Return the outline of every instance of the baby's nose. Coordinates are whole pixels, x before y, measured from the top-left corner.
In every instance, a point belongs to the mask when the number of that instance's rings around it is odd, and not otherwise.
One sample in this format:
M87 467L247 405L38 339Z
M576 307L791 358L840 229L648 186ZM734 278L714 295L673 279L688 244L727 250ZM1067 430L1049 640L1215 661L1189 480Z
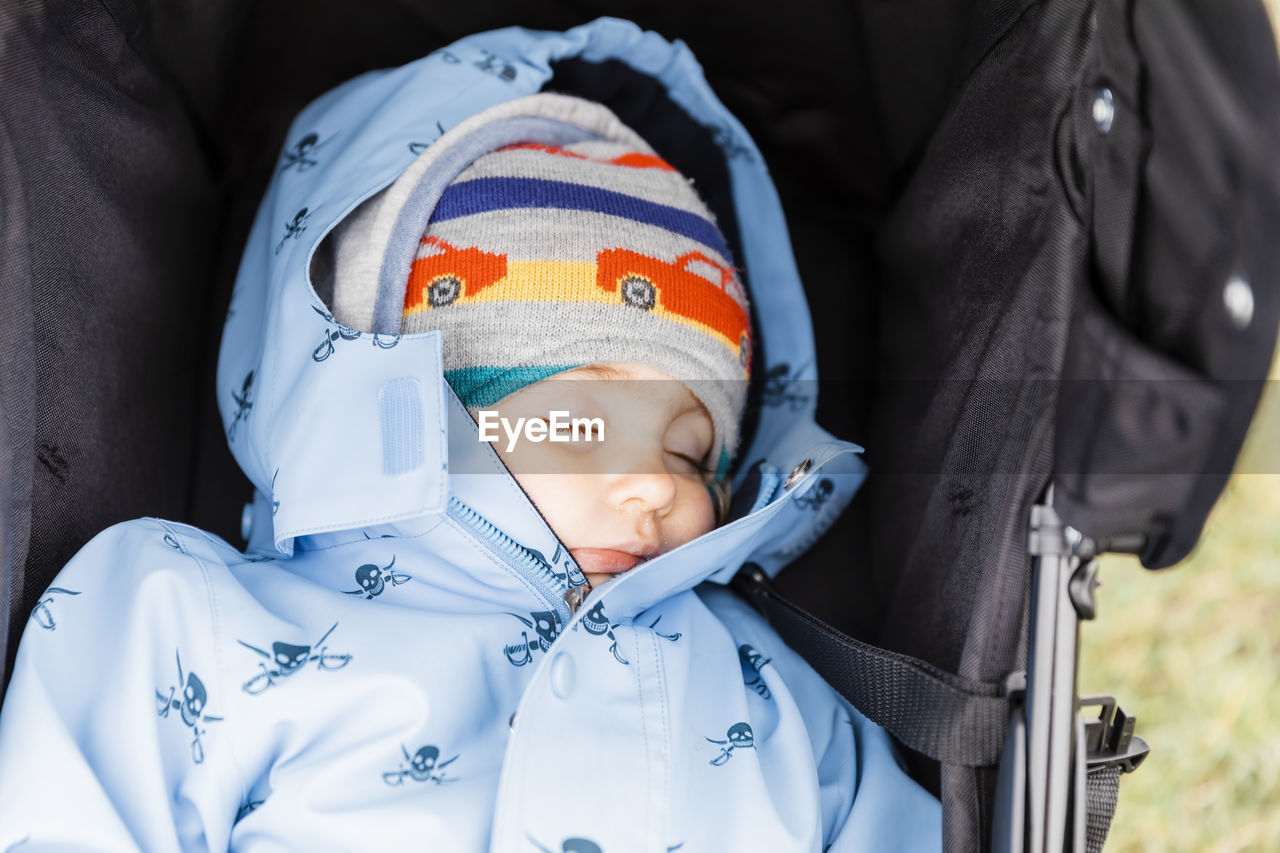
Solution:
M622 510L635 513L656 513L660 517L670 510L676 495L676 478L660 464L634 464L630 469L616 476L610 486L609 497L612 504Z

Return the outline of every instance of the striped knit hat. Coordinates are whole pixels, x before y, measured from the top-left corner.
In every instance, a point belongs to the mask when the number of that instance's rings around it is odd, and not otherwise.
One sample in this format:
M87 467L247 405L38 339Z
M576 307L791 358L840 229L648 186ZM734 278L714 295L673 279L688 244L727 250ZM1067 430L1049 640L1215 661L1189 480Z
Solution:
M472 117L437 140L391 189L349 219L337 235L336 316L353 327L408 333L442 329L445 377L467 407L490 407L518 389L579 366L608 362L640 362L680 379L711 413L715 436L711 458L717 480L724 478L735 450L748 379L751 339L745 292L713 216L687 180L602 104L545 92L508 102ZM378 329L378 313L397 328ZM386 258L370 257L385 244ZM357 316L357 302L368 316Z

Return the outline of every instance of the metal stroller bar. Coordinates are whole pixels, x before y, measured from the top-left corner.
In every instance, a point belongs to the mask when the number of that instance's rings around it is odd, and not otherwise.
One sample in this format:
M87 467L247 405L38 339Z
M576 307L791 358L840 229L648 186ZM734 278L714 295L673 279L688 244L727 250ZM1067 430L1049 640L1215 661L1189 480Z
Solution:
M1133 735L1134 717L1125 714L1112 697L1077 698L1077 679L1080 620L1094 618L1096 612L1097 554L1101 551L1136 552L1143 546L1142 536L1097 543L1064 523L1053 509L1053 486L1048 487L1043 502L1032 507L1028 545L1032 560L1030 633L1030 648L1024 705L1014 709L997 792L997 826L1002 829L993 846L997 851L1046 853L1100 849L1114 806L1114 781L1118 773L1134 770L1147 754L1147 743ZM1099 779L1111 772L1112 798L1105 815L1090 812L1089 781ZM1097 705L1101 713L1086 725L1079 708Z
M1068 807L1074 799L1073 760L1079 619L1070 597L1069 587L1074 568L1073 540L1077 546L1082 538L1078 532L1064 525L1052 507L1052 486L1043 503L1032 507L1029 552L1032 556L1031 654L1028 664L1026 702L1027 810L1028 850L1048 852L1066 849ZM1074 833L1072 849L1082 850L1083 833Z

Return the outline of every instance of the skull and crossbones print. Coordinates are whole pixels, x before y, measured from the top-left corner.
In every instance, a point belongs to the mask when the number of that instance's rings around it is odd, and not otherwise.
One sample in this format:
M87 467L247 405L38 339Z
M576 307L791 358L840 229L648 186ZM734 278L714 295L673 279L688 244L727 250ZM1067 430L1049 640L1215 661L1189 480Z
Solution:
M594 636L606 636L611 642L610 650L617 661L623 664L629 664L628 660L623 657L618 650L618 642L612 630L618 625L611 625L605 613L602 602L596 602L583 616L579 624L590 634Z
M581 587L587 584L585 576L562 545L557 543L556 549L549 561L538 549L526 548L540 563L560 581L571 587Z
M234 440L238 425L243 421L247 420L248 415L253 406L251 395L255 372L251 369L246 375L243 381L242 386L238 394L233 390L231 396L237 407L227 433L228 440Z
M305 171L318 164L318 160L314 159L313 154L326 144L332 137L322 140L316 132L312 131L300 138L284 156L280 171L282 172L291 169L301 172Z
M241 685L244 692L254 695L259 694L303 669L309 662L315 662L318 671L330 671L344 668L351 659L351 654L329 654L324 643L338 626L336 621L317 641L308 645L297 645L279 641L273 642L271 653L241 640L236 640L244 647L267 659L272 665L257 663L260 671ZM313 655L313 649L319 649Z
M285 224L285 232L274 249L274 254L278 255L282 249L287 240L299 238L306 229L311 213L307 207L301 207L294 215L292 221Z
M590 634L594 636L606 636L611 642L610 651L617 661L625 665L629 665L629 661L620 654L618 647L618 641L613 631L620 623L611 624L605 614L603 602L596 602L583 616L579 623L574 625L574 631L580 625ZM679 632L668 634L656 630L656 626L661 618L660 614L647 627L655 632L656 636L671 642L677 642L683 635Z
M542 853L603 853L603 849L595 842L587 838L577 837L566 838L561 844L559 851L555 851L543 845L526 832L525 838L531 843Z
M739 722L732 725L726 732L726 739L720 740L707 737L707 741L722 746L720 753L708 762L714 766L720 766L729 761L735 749L743 749L754 748L754 737L752 727L747 722Z
M764 654L748 644L742 644L738 651L746 685L763 698L767 699L771 698L771 693L761 674L762 668L771 662L771 658L767 658Z
M155 689L158 717L169 718L171 711L176 710L180 713L174 717L192 730L191 756L195 764L203 763L205 755L201 738L206 732L199 724L222 721L223 717L205 714L209 694L202 680L192 670L184 674L179 651L175 649L178 676L176 684L168 689L167 694Z
M531 662L534 651L547 652L560 634L561 622L559 614L554 611L532 611L528 620L514 613L508 613L534 632L534 637L531 639L527 630L521 630L521 641L504 646L504 652L507 659L513 666L523 666Z
M831 479L823 477L809 491L795 498L795 505L814 511L820 509L831 497L834 493L834 484Z
M581 837L572 837L562 840L559 851L554 851L540 843L536 838L526 832L524 837L542 853L604 853L603 848L592 840ZM667 853L675 853L683 848L683 842L666 847Z
M437 134L430 142L416 141L412 141L408 143L409 150L415 157L421 155L430 145L433 142L445 133L445 129L440 121L437 120L436 125Z
M418 782L431 782L438 785L459 780L455 778L447 778L442 769L457 760L458 755L443 761L439 761L440 751L435 745L425 745L411 755L402 743L401 748L404 760L396 771L390 771L382 774L383 781L390 786L402 785L406 777Z
M809 401L809 395L802 393L797 393L792 390L792 386L798 383L791 372L790 365L784 362L769 369L765 374L762 401L766 406L776 407L786 405L793 411L798 411Z
M363 332L348 327L338 322L330 312L314 305L312 309L332 327L324 330L321 343L313 349L312 358L317 364L323 362L333 355L336 349L335 345L340 341L354 341L366 336ZM391 349L398 345L401 336L397 334L387 335L373 333L368 336L372 346L378 349Z
M355 570L355 580L360 588L353 590L343 590L346 595L364 595L367 600L380 595L390 586L398 586L412 580L412 576L404 573L394 572L395 555L387 566L379 566L375 564L363 564Z
M504 59L486 50L482 54L482 58L474 63L475 66L497 77L503 81L509 83L515 80L517 75L516 69Z
M54 602L54 596L61 595L69 595L73 596L80 595L80 592L58 587L50 587L46 590L46 594L33 608L29 617L46 630L56 630L57 624L49 605Z

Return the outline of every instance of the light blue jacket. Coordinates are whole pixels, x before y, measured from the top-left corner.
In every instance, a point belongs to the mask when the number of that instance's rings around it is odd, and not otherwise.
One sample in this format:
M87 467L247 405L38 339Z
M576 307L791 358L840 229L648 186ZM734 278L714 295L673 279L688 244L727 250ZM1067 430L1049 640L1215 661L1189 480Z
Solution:
M151 518L120 524L97 536L68 564L31 614L0 723L0 849L188 850L705 851L939 850L941 809L902 771L886 733L853 711L724 584L748 560L773 573L804 551L833 522L863 478L857 447L832 437L813 423L814 350L809 319L776 193L754 143L710 91L689 49L611 18L561 33L509 29L470 37L402 68L365 74L320 98L299 114L247 244L224 335L217 384L233 454L257 489L247 552L192 527ZM565 594L582 576L442 378L440 332L386 338L337 325L309 285L307 267L319 240L360 202L390 184L442 130L491 105L540 90L555 59L575 56L591 61L617 58L664 83L676 103L713 131L725 154L770 383L743 472L759 461L763 474L751 512L618 578L571 611Z

